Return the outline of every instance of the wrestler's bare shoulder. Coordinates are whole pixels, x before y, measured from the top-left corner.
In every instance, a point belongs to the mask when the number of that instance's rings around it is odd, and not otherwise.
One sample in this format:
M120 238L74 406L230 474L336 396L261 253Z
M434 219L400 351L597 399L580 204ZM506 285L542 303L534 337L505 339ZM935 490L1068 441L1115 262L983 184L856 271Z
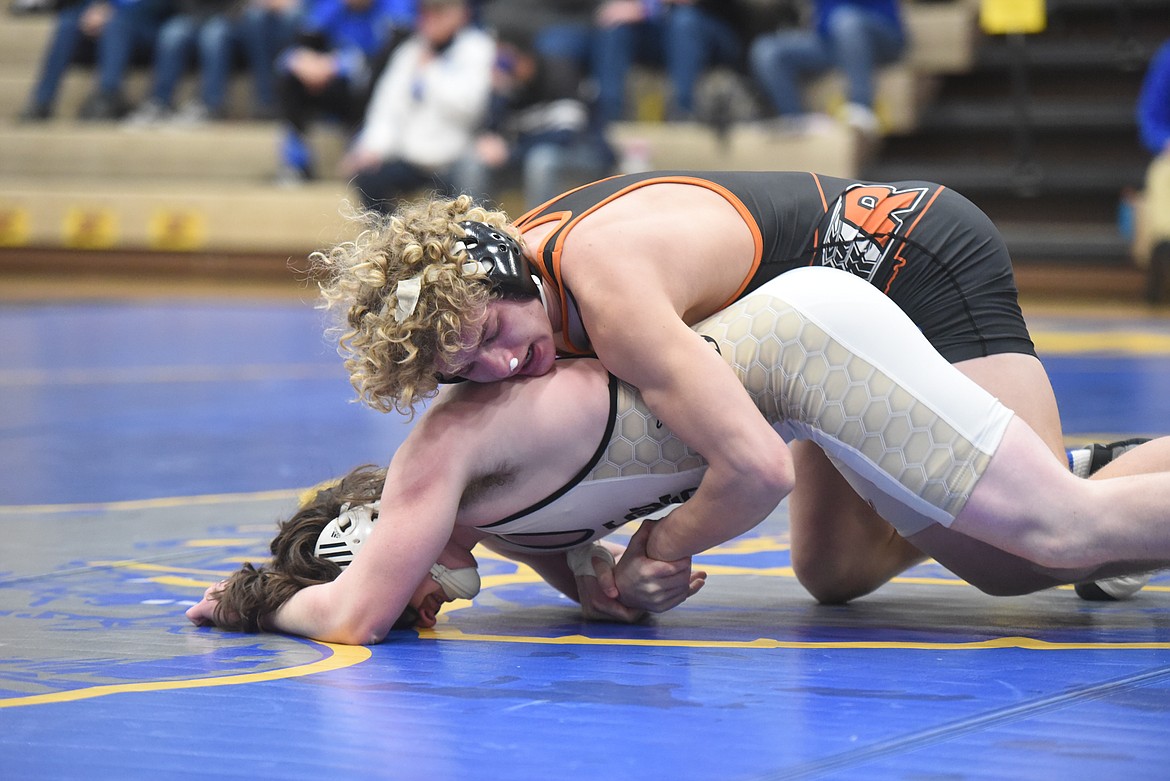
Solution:
M609 413L609 375L596 359L557 359L551 371L541 377L519 377L505 382L479 383L468 382L446 387L420 420L428 436L466 443L471 439L483 440L486 448L498 452L509 450L527 455L544 450L571 451L575 446L566 441L604 425ZM596 447L595 441L585 449Z
M568 286L581 298L595 291L606 297L614 295L614 287L645 291L646 281L666 290L680 312L712 302L721 303L736 290L754 265L755 247L752 232L737 209L721 195L706 188L680 183L658 183L633 190L600 206L580 220L567 237L562 248L561 271Z
M496 521L542 500L572 480L593 455L607 427L610 413L609 375L596 359L561 359L547 375L484 384L464 383L450 390L429 411L427 432L439 452L462 452L469 480L457 523L473 526Z
M747 238L748 231L736 207L717 192L704 187L676 182L660 182L639 187L603 203L593 209L579 221L568 241L573 241L576 237L609 232L631 233L634 227L638 233L649 234L654 227L669 228L680 236L699 237L709 231L734 231L738 226Z

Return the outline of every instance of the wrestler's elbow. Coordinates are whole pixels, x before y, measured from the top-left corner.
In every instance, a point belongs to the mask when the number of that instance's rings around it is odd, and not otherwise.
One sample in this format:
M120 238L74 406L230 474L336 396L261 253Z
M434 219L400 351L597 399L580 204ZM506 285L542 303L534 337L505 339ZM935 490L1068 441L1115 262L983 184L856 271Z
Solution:
M388 633L388 628L369 621L358 621L352 623L348 622L335 628L330 634L328 641L340 644L357 646L368 645L375 645L383 641Z
M741 465L740 470L745 480L750 480L770 497L774 497L777 503L791 492L795 484L795 469L791 452L781 438L775 437L773 441L768 442L757 449L748 463Z
M315 639L347 645L372 645L380 643L388 634L392 626L393 620L388 620L377 611L372 611L367 608L345 605L338 608L332 616L328 630Z

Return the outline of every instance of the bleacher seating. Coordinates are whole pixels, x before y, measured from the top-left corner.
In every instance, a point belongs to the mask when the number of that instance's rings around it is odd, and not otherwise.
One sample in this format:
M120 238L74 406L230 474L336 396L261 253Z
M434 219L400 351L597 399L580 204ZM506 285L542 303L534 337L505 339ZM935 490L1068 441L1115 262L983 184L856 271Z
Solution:
M282 189L273 183L277 160L276 123L246 121L247 86L243 79L233 86L229 122L193 128L167 128L133 131L114 124L84 124L73 119L93 80L90 71L77 68L67 76L53 121L23 125L14 120L27 97L52 26L52 15L6 16L0 28L0 247L0 258L8 249L39 248L171 253L193 252L254 253L300 258L345 236L347 229L340 207L350 194L344 182L328 173L341 154L343 138L326 125L315 130L311 140L326 177L305 187ZM844 129L814 138L784 138L755 127L733 127L723 136L704 123L620 123L614 130L615 141L628 151L632 144L647 167L812 169L840 176L857 174L857 144ZM974 6L970 0L906 4L913 42L908 60L883 72L879 80L879 107L891 133L913 120L929 99L932 80L939 74L963 69L973 55L975 40ZM143 95L150 74L138 70L126 84L132 99ZM818 100L833 101L833 77L813 88ZM508 210L518 213L522 205L513 193L498 198ZM179 99L193 88L190 79Z

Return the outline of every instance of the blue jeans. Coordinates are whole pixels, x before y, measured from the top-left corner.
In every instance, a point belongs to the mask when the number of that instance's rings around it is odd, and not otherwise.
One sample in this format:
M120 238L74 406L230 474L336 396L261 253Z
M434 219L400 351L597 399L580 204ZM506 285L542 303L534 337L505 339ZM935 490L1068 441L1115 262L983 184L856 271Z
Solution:
M120 94L123 80L132 59L137 55L152 53L156 38L162 26L173 10L173 0L137 0L127 5L119 6L101 34L97 50L98 90L103 94L111 96Z
M856 7L839 7L828 20L829 37L823 38L811 31L787 30L759 38L751 47L750 62L753 75L779 115L799 114L803 111L801 85L802 76L840 68L848 81L848 102L872 107L874 98L874 75L878 66L895 61L901 56L905 43L903 31L883 18Z
M602 124L625 117L626 81L630 67L636 62L651 65L664 65L672 88L672 114L685 117L693 113L695 87L704 70L714 64L735 64L742 48L739 36L731 26L721 19L691 5L671 5L662 15L642 22L617 26L597 31L594 55L594 72L598 85L598 117Z
M43 58L39 77L30 96L30 105L37 108L51 111L62 79L70 66L77 58L85 45L93 46L92 40L85 37L80 28L80 20L89 3L80 3L62 10L58 13L54 30Z
M256 108L263 112L275 112L277 105L275 63L278 54L293 42L302 15L299 6L290 11L278 12L253 6L246 8L236 28L240 44L244 50L253 79L253 96Z
M155 57L156 69L152 98L164 105L171 105L174 94L196 50L201 78L200 99L212 113L222 113L237 50L245 53L253 77L256 109L272 112L276 105L274 64L276 55L293 39L298 16L291 14L280 14L250 6L239 19L223 14L209 17L182 15L173 17L166 22L159 33Z
M503 170L493 170L484 164L473 151L468 152L453 167L450 173L450 182L457 191L469 194L480 200L488 200L500 187L500 179L519 173L526 209L535 207L572 188L606 176L612 170L614 163L613 153L603 141L582 137L568 142L541 142L530 145L506 164Z

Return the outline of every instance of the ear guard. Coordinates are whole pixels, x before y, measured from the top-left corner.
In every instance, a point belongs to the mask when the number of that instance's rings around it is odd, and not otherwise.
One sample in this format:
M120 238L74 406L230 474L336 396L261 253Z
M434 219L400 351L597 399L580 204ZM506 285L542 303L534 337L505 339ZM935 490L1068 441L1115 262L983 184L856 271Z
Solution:
M314 555L337 563L344 570L353 560L361 546L372 532L380 507L380 501L351 507L348 503L342 506L338 517L329 522L322 530L315 545ZM480 589L480 578L476 567L453 569L435 562L430 569L431 576L442 588L449 599L470 599L477 595Z
M532 272L518 242L503 231L483 223L469 220L460 222L459 226L464 229L465 235L461 243L466 251L470 262L479 268L471 270L484 273L491 288L507 295L515 295L527 298L535 298L540 296L539 280Z
M373 531L374 519L380 508L380 502L355 506L348 503L342 505L338 517L329 522L322 530L315 545L314 553L317 557L332 561L343 569L351 562L362 544Z
M458 223L466 234L459 243L469 258L463 265L464 273L482 273L486 275L489 287L507 296L544 299L543 288L538 275L533 274L518 242L503 231L481 222L468 220ZM463 378L436 374L439 384L452 384L464 382Z

